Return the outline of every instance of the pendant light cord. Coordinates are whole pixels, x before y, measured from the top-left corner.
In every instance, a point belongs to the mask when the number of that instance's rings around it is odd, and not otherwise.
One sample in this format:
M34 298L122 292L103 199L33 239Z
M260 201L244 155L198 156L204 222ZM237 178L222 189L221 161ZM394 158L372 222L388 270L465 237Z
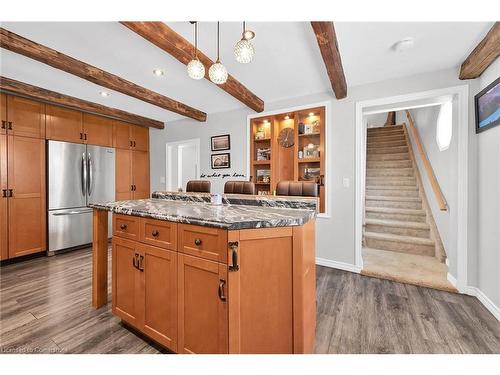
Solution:
M196 60L197 58L197 39L198 37L197 22L195 22L195 45L194 54Z
M217 22L217 62L219 62L220 61L219 48L220 41L219 22Z

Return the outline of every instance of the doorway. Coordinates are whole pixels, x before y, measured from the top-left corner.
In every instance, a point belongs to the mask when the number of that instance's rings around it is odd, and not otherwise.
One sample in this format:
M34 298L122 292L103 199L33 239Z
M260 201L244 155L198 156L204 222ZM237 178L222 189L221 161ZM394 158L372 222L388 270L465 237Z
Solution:
M184 191L188 181L199 179L200 173L200 138L172 142L166 143L166 191Z

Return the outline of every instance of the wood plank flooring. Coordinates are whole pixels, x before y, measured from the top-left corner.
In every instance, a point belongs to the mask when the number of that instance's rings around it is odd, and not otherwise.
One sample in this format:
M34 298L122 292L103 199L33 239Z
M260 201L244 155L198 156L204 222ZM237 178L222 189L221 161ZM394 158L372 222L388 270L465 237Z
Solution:
M475 298L471 297L378 279L318 266L317 271L318 315L316 353L500 353L500 324ZM43 257L13 264L5 265L0 268L0 353L153 353L166 352L153 342L129 329L111 314L111 304L95 311L91 306L91 252L89 248L51 257ZM109 285L108 292L111 300L111 289Z

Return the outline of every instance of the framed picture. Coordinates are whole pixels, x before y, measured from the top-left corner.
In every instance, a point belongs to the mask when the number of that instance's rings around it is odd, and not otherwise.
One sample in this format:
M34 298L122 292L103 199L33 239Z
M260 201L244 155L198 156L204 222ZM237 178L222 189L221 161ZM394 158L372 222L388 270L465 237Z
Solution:
M216 136L211 137L211 151L217 151L230 150L230 136L231 135L227 134L226 135L222 135Z
M212 154L211 157L211 168L214 169L219 169L230 168L230 154L228 153L223 153L221 154Z
M476 128L476 134L496 126L500 124L500 77L493 82L474 97L475 106Z

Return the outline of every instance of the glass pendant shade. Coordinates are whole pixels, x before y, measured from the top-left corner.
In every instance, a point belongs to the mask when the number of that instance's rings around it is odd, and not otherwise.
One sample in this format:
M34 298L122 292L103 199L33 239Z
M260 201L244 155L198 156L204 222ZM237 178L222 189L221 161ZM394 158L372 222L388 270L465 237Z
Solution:
M227 81L228 75L227 69L218 60L216 63L212 65L209 69L209 77L212 82L216 84L223 84Z
M234 53L236 60L240 63L250 63L253 59L255 52L254 48L251 42L247 40L243 39L242 39L235 45L234 49Z
M187 71L188 75L190 78L198 80L204 78L205 74L205 68L203 64L197 59L193 59L188 63L187 67Z

